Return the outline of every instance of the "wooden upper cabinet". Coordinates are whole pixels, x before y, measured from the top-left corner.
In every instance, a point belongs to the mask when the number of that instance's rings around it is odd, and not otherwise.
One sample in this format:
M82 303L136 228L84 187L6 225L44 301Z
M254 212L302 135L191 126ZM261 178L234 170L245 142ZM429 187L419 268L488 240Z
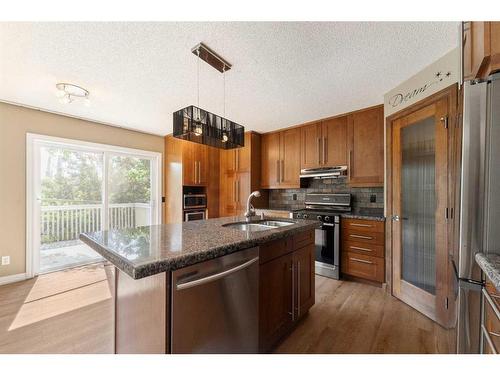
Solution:
M300 127L301 131L301 169L347 165L347 116L343 116L326 120L316 123Z
M280 175L281 173L280 187L293 188L300 187L299 175L300 175L300 128L294 128L281 132L280 159Z
M312 168L316 168L320 166L322 162L321 157L321 151L322 153L321 144L322 140L321 131L321 123L312 123L314 124L307 125L300 127L301 135L301 169Z
M376 107L354 113L348 116L348 132L347 136L348 144L348 183L352 186L383 186L384 178L384 125L383 106Z
M182 146L182 155L183 177L183 185L192 186L206 186L208 182L208 171L209 167L208 146L197 144L193 142L183 141Z
M347 116L343 116L323 121L321 126L322 130L322 155L323 153L322 162L323 166L342 166L347 165Z
M500 70L500 22L469 21L463 23L462 37L463 47L463 70L464 80L484 79L496 71Z
M279 186L280 140L280 133L269 133L267 134L263 134L261 140L261 188L274 188Z
M261 188L298 188L300 185L299 179L300 169L300 128L294 128L284 131L262 135L261 152Z

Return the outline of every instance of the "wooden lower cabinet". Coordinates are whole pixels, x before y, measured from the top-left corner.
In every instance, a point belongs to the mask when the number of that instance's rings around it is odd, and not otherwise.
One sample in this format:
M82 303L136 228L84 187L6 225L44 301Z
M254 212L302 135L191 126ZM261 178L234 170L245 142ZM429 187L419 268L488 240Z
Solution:
M341 224L341 272L344 274L380 283L385 282L385 237L384 233L385 227L383 222L369 220L349 219L342 219Z
M293 237L277 240L261 246L260 250L259 317L259 352L268 352L293 328L300 318L306 314L309 309L315 302L314 250L314 230L300 233ZM312 238L308 243L304 238Z
M500 354L500 292L493 285L491 281L487 278L484 292L483 305L483 319L482 328L483 354Z

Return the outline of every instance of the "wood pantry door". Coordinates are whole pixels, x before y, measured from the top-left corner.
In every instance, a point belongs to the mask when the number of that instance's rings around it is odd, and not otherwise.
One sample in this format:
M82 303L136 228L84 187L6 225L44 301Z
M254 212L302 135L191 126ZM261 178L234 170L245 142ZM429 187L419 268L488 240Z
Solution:
M392 206L393 294L398 298L442 325L446 325L447 317L447 277L448 273L447 246L447 229L446 218L448 186L447 181L448 169L448 135L445 123L448 113L447 99L441 99L392 122Z

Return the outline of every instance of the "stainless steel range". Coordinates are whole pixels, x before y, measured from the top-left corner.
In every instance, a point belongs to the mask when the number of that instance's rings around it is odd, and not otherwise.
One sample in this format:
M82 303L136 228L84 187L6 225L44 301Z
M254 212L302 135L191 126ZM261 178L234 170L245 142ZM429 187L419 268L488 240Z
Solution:
M315 273L321 275L339 280L340 268L340 213L351 211L351 194L318 193L308 193L306 196L304 209L293 212L293 218L315 219L320 221L322 225L315 233L315 242L316 251Z

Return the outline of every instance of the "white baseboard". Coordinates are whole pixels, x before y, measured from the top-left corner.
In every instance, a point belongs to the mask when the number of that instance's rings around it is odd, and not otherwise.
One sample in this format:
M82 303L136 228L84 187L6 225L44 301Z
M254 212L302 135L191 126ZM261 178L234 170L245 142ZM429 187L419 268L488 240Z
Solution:
M25 273L20 273L22 274L17 274L6 276L0 277L0 285L8 284L20 281L26 280L26 278L27 278Z

